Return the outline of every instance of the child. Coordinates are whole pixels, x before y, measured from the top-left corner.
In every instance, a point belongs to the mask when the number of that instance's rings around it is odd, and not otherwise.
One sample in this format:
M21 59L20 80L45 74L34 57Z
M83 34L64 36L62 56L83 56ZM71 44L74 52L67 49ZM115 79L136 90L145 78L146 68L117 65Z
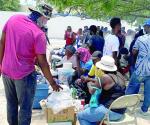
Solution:
M127 48L122 48L120 51L120 58L119 62L120 66L119 65L119 70L123 75L127 76L128 71L129 73L129 66L130 68L129 63L128 53L129 53Z

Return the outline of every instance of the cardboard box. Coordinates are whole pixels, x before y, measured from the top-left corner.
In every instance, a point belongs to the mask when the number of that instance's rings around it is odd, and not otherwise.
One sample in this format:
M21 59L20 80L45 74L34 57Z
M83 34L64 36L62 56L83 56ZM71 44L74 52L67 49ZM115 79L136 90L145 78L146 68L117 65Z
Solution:
M60 122L64 122L69 121L74 122L75 120L75 114L74 107L70 107L68 108L63 110L56 114L53 113L52 109L48 108L45 109L45 112L47 123Z
M49 125L53 124L52 125L55 123L70 122L74 125L76 125L76 118L75 107L70 107L59 112L60 113L54 114L52 109L51 108L47 108L46 105L45 100L41 100L40 103L41 106L45 113L46 120Z

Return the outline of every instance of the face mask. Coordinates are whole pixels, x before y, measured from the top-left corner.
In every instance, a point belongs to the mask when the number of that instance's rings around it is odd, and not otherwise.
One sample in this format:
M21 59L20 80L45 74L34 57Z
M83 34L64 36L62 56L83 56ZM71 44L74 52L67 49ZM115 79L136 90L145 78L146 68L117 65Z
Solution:
M37 25L42 28L43 27L47 24L47 19L45 17L41 17L37 19Z

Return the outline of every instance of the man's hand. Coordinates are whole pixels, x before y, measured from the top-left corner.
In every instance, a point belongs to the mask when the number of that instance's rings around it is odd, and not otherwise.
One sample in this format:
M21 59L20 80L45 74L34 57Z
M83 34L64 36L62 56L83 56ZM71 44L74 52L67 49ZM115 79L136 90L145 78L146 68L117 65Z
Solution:
M53 91L58 91L56 92L61 91L59 90L63 88L59 86L54 80L50 71L49 65L46 59L46 55L44 54L40 54L42 55L37 55L38 62L41 69L45 77L49 82L53 89Z
M77 84L81 84L82 83L81 79L77 79L76 82Z
M63 88L54 81L51 85L51 87L54 89L52 90L58 92L62 89L63 91Z
M136 56L138 54L138 50L137 49L133 49L132 52L133 56Z
M77 84L86 83L86 78L83 76L81 76L79 80L78 78L76 81Z
M86 81L86 77L82 76L80 77L82 82L85 83Z
M92 88L93 83L92 82L88 82L87 84L88 86L89 92L92 96L93 93L94 95L95 89Z

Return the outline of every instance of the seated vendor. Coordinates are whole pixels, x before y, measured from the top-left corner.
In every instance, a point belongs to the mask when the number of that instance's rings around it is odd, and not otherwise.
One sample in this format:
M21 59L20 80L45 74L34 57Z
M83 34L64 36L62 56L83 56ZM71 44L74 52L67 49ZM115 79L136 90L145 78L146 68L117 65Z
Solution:
M87 48L80 47L77 51L78 58L80 67L80 71L79 76L81 75L88 76L88 72L89 72L93 64L91 57L91 55L89 49Z
M66 47L65 57L64 55L63 59L63 63L70 62L72 63L73 69L77 70L76 69L78 68L78 64L77 55L75 54L76 50L74 46L70 45L69 45L67 46Z
M111 78L123 88L125 89L126 87L126 82L124 76L120 73L118 72L117 67L115 64L115 60L110 56L104 56L100 59L102 60L96 63L96 67L100 70L104 72L104 74L108 74Z
M96 122L102 121L106 113L108 113L109 110L108 110L113 101L122 96L126 93L125 92L120 85L115 83L114 81L109 75L105 74L101 79L101 86L98 87L102 89L101 95L100 93L98 100L99 104L97 107L91 108L90 105L88 106L82 111L77 114L77 117L81 125L95 125L98 123ZM125 111L125 109L113 109L115 110L111 110L109 115L110 119L110 120L114 121L119 120L122 118ZM100 83L96 83L98 84ZM93 94L92 92L91 94Z
M92 61L95 65L95 76L94 73L89 72L89 76L87 77L81 76L80 79L79 79L74 83L74 87L77 88L78 92L79 99L80 98L85 99L86 105L89 102L91 95L89 92L88 86L90 85L94 85L96 84L96 80L95 77L97 77L101 78L104 74L108 74L113 80L115 83L119 84L122 88L123 89L125 90L126 88L125 84L125 80L121 73L117 72L117 65L116 67L115 62L113 58L109 56L104 56L100 59L101 58L96 58L98 59ZM94 58L97 52L94 52L92 56L93 59L95 59Z
M96 67L96 63L100 61L102 56L102 52L98 51L95 51L92 55L91 60L92 58L93 64L88 74L88 77L83 77L82 75L81 79L82 81L87 82L92 81L93 78L97 77L101 78L104 74L102 70L101 70Z

